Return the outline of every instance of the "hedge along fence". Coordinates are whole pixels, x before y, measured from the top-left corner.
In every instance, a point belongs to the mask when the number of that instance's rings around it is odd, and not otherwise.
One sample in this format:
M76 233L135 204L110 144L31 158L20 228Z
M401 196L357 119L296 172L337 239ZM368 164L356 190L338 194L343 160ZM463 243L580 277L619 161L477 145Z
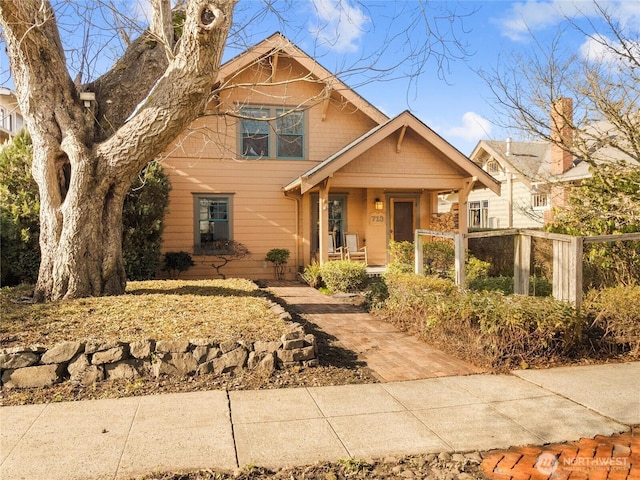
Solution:
M572 304L578 311L581 307L583 296L583 261L584 245L591 243L627 241L640 240L640 233L635 233L615 235L585 236L575 236L530 230L516 229L469 233L465 234L417 229L415 233L415 273L423 274L423 241L424 236L452 238L454 242L455 252L455 284L465 286L465 267L466 249L465 240L471 238L479 238L508 236L514 236L514 294L529 295L529 286L531 259L531 241L533 237L551 240L553 244L553 295L555 299Z
M554 357L569 357L580 352L583 347L582 334L586 323L572 305L547 297L507 296L498 292L459 291L450 280L413 274L393 274L386 277L389 297L378 310L377 314L402 329L418 335L426 341L436 345L457 356L484 368L505 369L533 365L540 360L545 362Z

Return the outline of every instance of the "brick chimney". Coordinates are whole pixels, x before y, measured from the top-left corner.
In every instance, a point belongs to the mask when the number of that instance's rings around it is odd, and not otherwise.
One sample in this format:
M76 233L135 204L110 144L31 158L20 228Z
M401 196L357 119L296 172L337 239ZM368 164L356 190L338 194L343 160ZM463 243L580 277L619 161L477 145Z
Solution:
M551 136L552 140L551 149L551 175L560 175L566 172L573 165L573 154L566 149L571 148L573 141L573 131L572 127L573 119L573 103L571 98L561 98L552 104L551 109Z

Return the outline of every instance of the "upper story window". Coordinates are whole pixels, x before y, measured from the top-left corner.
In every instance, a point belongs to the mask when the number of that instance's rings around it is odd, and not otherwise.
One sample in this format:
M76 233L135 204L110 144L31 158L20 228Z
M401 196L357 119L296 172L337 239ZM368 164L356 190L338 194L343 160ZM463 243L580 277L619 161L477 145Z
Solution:
M290 112L286 109L273 107L248 107L242 109L241 114L245 117L241 121L241 131L240 146L243 157L253 158L304 159L305 140L305 113L296 111Z
M548 194L544 193L540 194L541 193L535 193L533 194L532 195L532 208L537 209L543 209L548 207L549 203Z
M493 175L501 173L501 171L500 164L495 160L491 160L487 162L486 166L486 170L489 174Z

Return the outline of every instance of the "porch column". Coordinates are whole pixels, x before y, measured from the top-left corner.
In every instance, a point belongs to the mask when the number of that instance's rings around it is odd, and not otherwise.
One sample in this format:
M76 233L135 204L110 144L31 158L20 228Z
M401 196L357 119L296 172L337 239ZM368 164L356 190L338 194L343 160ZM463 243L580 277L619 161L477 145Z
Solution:
M328 178L320 183L318 208L319 208L318 216L319 222L318 230L319 236L319 262L321 266L328 261L328 229L329 217L328 212L329 190L330 179Z
M474 175L474 177L463 179L463 186L458 193L458 232L462 234L468 233L468 197L478 179Z

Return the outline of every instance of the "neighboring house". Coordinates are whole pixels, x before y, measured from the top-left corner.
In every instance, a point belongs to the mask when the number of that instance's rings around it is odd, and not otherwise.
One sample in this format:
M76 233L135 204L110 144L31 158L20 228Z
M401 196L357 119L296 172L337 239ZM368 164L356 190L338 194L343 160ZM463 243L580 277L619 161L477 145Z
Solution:
M220 67L220 95L209 106L206 113L179 136L163 157L163 165L173 184L163 238L163 252L184 250L192 254L197 265L183 275L192 278L214 278L216 255L227 253L230 240L247 246L252 255L230 262L222 271L227 275L256 279L270 277L272 270L264 259L269 249L284 248L291 252L286 274L289 279L314 260L328 262L331 233L338 247L344 245L345 233L357 234L360 245L366 245L369 266L387 264L389 240L413 240L415 228L428 229L437 213L438 194L455 191L463 201L473 189L482 188L500 194L500 184L408 111L390 119L281 35L277 33ZM467 223L462 213L463 232Z
M552 208L567 206L569 189L592 175L589 164L549 141L515 142L508 139L504 141L481 140L470 155L471 160L501 183L501 193L497 195L489 189L482 189L471 192L468 199L468 228L475 229L519 228L539 228L552 219ZM567 128L565 120L572 118L572 99L562 98L552 109L551 124L557 127L558 135L564 135L567 143L572 142L573 132ZM609 147L596 147L591 152L593 161L614 161L623 160L637 164L633 159ZM445 212L452 208L457 208L457 195L443 195L440 199L439 213ZM594 138L605 138L613 131L601 121L590 126Z
M13 137L23 126L23 118L19 110L15 93L9 89L4 87L0 87L0 143L3 143Z
M495 195L491 190L479 190L471 193L468 200L468 227L473 229L520 228L537 228L544 225L545 217L552 207L553 200L550 189L551 176L553 171L561 172L562 166L553 167L552 150L549 142L514 142L509 139L505 141L481 140L474 149L470 158L500 182L502 186L500 195Z

